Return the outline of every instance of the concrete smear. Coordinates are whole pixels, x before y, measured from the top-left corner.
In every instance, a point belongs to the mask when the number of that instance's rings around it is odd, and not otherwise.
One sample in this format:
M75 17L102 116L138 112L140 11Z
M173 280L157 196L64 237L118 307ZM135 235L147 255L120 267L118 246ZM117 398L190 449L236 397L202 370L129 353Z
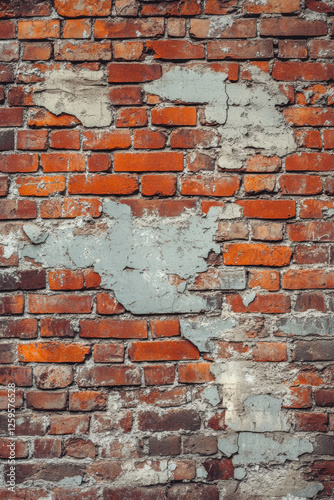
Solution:
M150 217L140 218L132 218L130 206L106 200L103 205L105 228L95 230L95 222L85 224L80 228L77 222L61 223L53 230L44 243L25 246L22 256L29 257L47 268L56 268L75 269L93 267L101 277L103 288L113 290L117 299L126 309L135 314L172 313L193 313L211 310L211 302L200 294L190 293L186 289L186 281L207 270L206 259L210 251L219 252L219 246L213 240L218 227L216 210L212 208L206 216L198 216L185 213L173 218ZM229 320L229 328L233 327L233 321Z
M87 69L57 69L48 74L45 81L39 87L34 89L34 105L43 106L51 112L57 115L64 113L76 116L82 123L85 127L100 127L109 126L112 121L112 116L110 102L108 98L108 87L105 81L103 70L95 71Z

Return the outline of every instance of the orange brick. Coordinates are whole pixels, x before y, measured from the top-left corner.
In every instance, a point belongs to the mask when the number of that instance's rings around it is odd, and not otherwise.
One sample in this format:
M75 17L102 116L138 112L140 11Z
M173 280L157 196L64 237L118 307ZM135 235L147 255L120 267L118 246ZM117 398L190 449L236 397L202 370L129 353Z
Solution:
M289 394L283 399L283 403L282 408L310 408L312 405L312 392L310 387L289 387Z
M286 246L279 246L263 244L233 243L224 245L223 257L225 265L245 265L268 266L274 266L279 267L288 265L292 256L292 252L290 248Z
M144 49L144 43L135 41L129 41L125 42L113 42L112 46L113 50L113 56L114 60L137 61L141 59L143 55Z
M69 398L69 411L84 411L101 410L105 409L106 403L106 395L102 392L90 390L85 390L87 391L75 392L70 393Z
M263 295L257 294L254 300L247 306L245 306L242 300L242 297L238 295L233 295L227 296L227 300L231 307L234 312L255 312L265 314L280 314L285 313L290 311L290 297L285 296L281 294L275 294L271 293L273 294Z
M176 191L176 184L177 180L176 176L164 174L158 175L151 175L147 174L142 176L141 182L142 188L142 194L145 196L173 196Z
M324 149L334 149L334 129L326 129L323 131L324 141Z
M166 337L170 337L179 336L180 334L179 322L178 318L171 318L173 319L159 320L161 319L154 320L150 320L151 331L153 338Z
M73 0L69 3L68 0L55 0L55 8L59 15L66 17L75 17L88 16L86 17L94 16L108 16L111 12L111 7L112 3L111 0Z
M80 321L80 337L89 338L147 338L147 322L143 320L122 320L109 318L107 319L90 320L90 319Z
M70 127L75 126L81 122L75 117L67 114L61 114L59 117L49 112L45 109L39 110L34 108L29 111L28 126L33 127Z
M298 290L305 289L319 289L334 288L334 272L328 271L321 269L301 269L297 270L293 269L294 270L289 270L283 274L282 283L282 289L294 289Z
M193 384L210 382L215 380L213 376L210 371L211 363L191 363L187 364L179 364L178 370L179 376L179 383L189 383Z
M152 124L155 125L178 126L195 126L197 122L196 115L196 108L192 107L187 107L181 106L175 107L169 106L171 107L159 108L153 108L151 114Z
M281 189L282 194L295 195L307 195L318 194L322 192L322 181L319 176L287 174L280 177L279 182Z
M97 172L106 171L110 169L111 165L111 159L110 154L104 153L98 153L94 154L91 154L88 158L88 170L91 172Z
M311 222L307 223L302 222L298 223L290 224L287 227L287 234L291 241L312 241L316 242L323 241L323 242L330 241L334 241L334 225L332 221L325 221L323 222Z
M45 363L43 362L56 363L71 363L82 362L89 353L91 347L77 344L69 344L61 342L34 342L36 343L22 344L18 344L18 351L19 361L24 362L38 362Z
M275 271L264 270L258 271L254 270L249 272L249 287L252 288L256 287L260 287L269 291L275 291L279 290L280 286L280 277L279 272Z
M275 175L246 175L244 179L244 186L246 194L257 194L263 192L273 192L275 187L276 179Z
M109 82L117 83L134 82L145 82L155 80L161 77L161 66L158 64L125 63L110 63L108 66L108 78Z
M218 197L227 196L233 196L238 191L240 184L240 178L235 176L222 176L214 178L198 176L193 175L182 179L181 184L181 195L200 196L214 196Z
M48 196L55 193L60 193L65 191L65 176L36 176L34 177L17 177L16 182L20 196L36 196L40 197Z
M42 218L73 218L83 216L100 217L102 209L102 204L100 200L92 198L70 199L72 198L63 198L60 200L49 200L41 202L40 213Z
M332 64L328 64L317 62L278 62L280 61L274 63L272 74L273 78L280 81L295 81L299 80L304 81L327 81L333 79L334 75L334 69Z
M192 44L191 42L184 40L155 40L146 42L147 49L153 51L155 59L171 60L178 59L176 60L204 59L205 56L204 47L202 44Z
M83 288L84 284L84 279L83 275L81 271L63 270L56 271L49 271L48 275L50 290L79 290Z
M129 356L132 361L166 361L190 359L199 359L199 353L197 348L190 342L183 340L169 340L165 341L145 342L136 342L132 343L129 349Z
M65 21L64 24L63 38L77 39L81 39L90 38L91 34L91 19L71 19Z
M109 174L105 175L91 175L87 177L84 175L73 175L69 180L68 190L69 194L106 194L123 195L132 194L138 191L138 182L136 178L128 175L120 175Z
M111 49L111 42L103 42L83 41L56 41L54 45L54 59L58 61L107 61L111 60L112 56Z
M244 170L247 172L277 172L281 167L281 159L277 156L267 157L258 154L247 159L244 166Z
M51 57L52 51L52 47L51 43L45 42L33 42L29 43L23 43L23 51L22 60L34 61L38 61L49 60Z
M267 219L282 219L291 218L295 216L296 212L296 206L295 201L275 200L243 200L235 202L239 205L243 207L243 213L244 217Z
M104 150L123 149L128 149L131 145L131 137L130 132L126 130L122 131L110 130L87 130L83 132L83 150Z
M50 131L50 147L54 149L72 149L76 150L80 149L80 132L77 130L62 130L58 131Z
M146 126L148 121L146 111L144 108L124 108L117 111L116 118L116 127L141 127Z
M309 37L327 35L327 24L325 21L315 20L308 20L295 17L279 17L277 18L266 18L261 20L260 31L261 36L280 37Z
M97 314L119 314L125 312L125 308L113 297L110 294L106 293L98 293L96 299Z
M257 362L280 362L287 361L287 348L285 343L263 342L259 342L256 346L253 351L253 360Z
M126 172L157 171L183 171L183 154L176 152L165 152L161 153L153 152L148 153L115 153L114 158L114 168L115 172Z
M299 10L300 4L300 0L266 0L260 3L257 3L252 0L246 0L243 6L244 11L248 13L255 14L259 14L263 13L267 14L276 13L280 13L285 14L292 13Z
M160 149L164 148L167 140L167 137L163 131L157 131L146 129L142 129L138 130L134 130L133 135L134 133L134 149Z
M156 18L144 19L136 18L138 19L117 20L113 19L103 20L98 20L95 22L94 35L95 39L110 38L110 39L131 38L154 37L158 35L163 35L164 31L164 24L163 19Z
M41 153L41 165L44 172L61 172L84 171L85 169L85 156L80 153Z
M18 20L18 39L34 39L57 38L60 36L60 20Z

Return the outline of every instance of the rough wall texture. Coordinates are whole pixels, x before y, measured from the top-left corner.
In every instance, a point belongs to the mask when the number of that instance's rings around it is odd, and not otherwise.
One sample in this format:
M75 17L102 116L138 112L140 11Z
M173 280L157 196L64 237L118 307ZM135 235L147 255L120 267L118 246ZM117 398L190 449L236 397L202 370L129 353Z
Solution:
M0 0L0 267L0 350L1 460L0 499L51 500L219 500L334 498L334 345L334 224L334 177L334 84L333 0ZM16 438L8 435L7 383L16 383ZM10 445L16 443L16 489L8 490Z

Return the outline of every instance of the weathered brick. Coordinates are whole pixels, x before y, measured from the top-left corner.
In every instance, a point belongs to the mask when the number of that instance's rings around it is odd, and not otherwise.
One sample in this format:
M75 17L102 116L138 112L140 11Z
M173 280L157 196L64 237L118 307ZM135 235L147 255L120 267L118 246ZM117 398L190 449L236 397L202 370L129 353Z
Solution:
M90 38L91 32L91 19L70 19L65 21L64 26L63 34L63 38L78 39L83 39Z
M193 410L180 409L181 410L166 411L160 414L153 412L139 412L139 430L156 432L184 430L199 430L201 422L199 415Z
M175 369L173 365L151 365L149 366L145 366L144 369L145 384L150 386L151 385L168 385L173 384L175 376Z
M69 4L67 0L55 0L55 7L59 15L66 17L97 16L108 16L111 12L111 0L96 0L98 1L90 0L73 0Z
M36 410L55 410L57 411L65 409L67 400L67 392L55 392L55 393L31 390L26 395L27 407L32 408Z
M153 437L149 439L149 454L152 456L164 456L177 455L181 453L181 441L180 437L176 436L167 436L169 437L159 438Z
M105 409L106 403L106 396L103 392L87 390L83 392L71 392L69 395L69 411L84 411L101 410Z
M158 64L125 63L124 63L112 63L108 65L108 78L109 82L115 83L138 82L146 82L150 81L155 80L161 77L161 66Z
M212 178L196 175L198 176L193 175L182 179L181 184L181 195L200 196L217 196L221 197L228 196L233 196L238 191L240 184L240 179L235 176L219 176Z
M269 59L273 57L273 44L272 40L247 40L245 41L233 40L227 41L208 41L207 46L208 55L207 56L208 60L238 59Z
M100 39L109 38L113 39L126 38L140 38L155 37L164 34L164 23L162 18L154 18L147 19L137 19L115 20L111 19L105 20L99 20L95 21L94 34L95 39Z
M144 342L136 342L132 343L129 349L129 356L131 360L136 362L147 361L169 361L174 360L197 359L199 358L198 349L191 343L185 340L165 340L167 341Z
M108 61L112 59L111 42L75 41L57 41L54 45L54 59L59 61Z
M37 39L54 38L58 38L60 34L60 20L18 20L18 39Z
M80 321L80 337L89 338L93 337L98 338L147 338L147 322L144 320L122 320L107 318L109 319L101 319L93 320L89 319Z
M296 344L293 356L294 360L301 361L319 361L334 360L334 348L330 341L322 340L316 340L314 341L300 341Z
M78 384L81 387L110 386L137 385L141 385L140 371L138 367L124 366L95 366L91 368L84 367L79 369L77 374Z
M268 266L275 266L279 267L288 265L292 255L291 248L284 246L278 246L262 244L251 244L232 243L224 245L223 257L225 265L245 265Z
M63 388L68 386L72 384L73 380L73 372L72 367L68 366L44 366L36 366L34 369L34 374L36 386L41 389L50 389Z
M82 362L89 353L90 351L90 347L82 344L73 344L58 342L53 342L39 342L27 344L18 344L18 352L19 360L25 362L40 362L63 363L69 363Z
M217 436L200 434L195 436L183 436L183 453L188 454L213 455L216 454L218 450L217 441Z
M29 311L33 314L71 314L69 313L77 314L90 313L92 306L92 301L90 296L82 296L65 294L43 295L29 295L28 302Z
M132 194L138 191L138 182L136 178L128 175L116 175L112 174L102 175L90 175L88 178L85 174L81 174L70 176L68 190L69 194L93 194L108 195L112 194L117 195L123 195ZM126 169L126 163L124 167Z
M45 459L58 458L61 456L62 448L62 444L60 439L55 439L39 438L34 440L34 450L33 452L34 458L43 458Z
M50 427L49 434L61 435L82 433L85 434L88 432L90 420L90 416L83 415L71 416L64 414L62 415L56 415L50 417Z

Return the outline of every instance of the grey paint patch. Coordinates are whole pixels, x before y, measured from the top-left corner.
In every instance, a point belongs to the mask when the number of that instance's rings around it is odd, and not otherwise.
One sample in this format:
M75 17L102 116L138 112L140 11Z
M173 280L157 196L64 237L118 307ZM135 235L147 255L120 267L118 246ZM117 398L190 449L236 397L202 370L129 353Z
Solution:
M230 457L238 451L238 434L234 434L226 438L220 438L218 441L218 449L228 457Z
M272 437L268 437L260 433L241 432L238 439L239 453L232 458L234 465L254 464L267 463L272 461L280 463L283 463L287 460L296 460L300 455L313 452L313 445L305 438L299 439L286 434Z
M316 316L306 315L308 316L299 317L293 316L295 317L279 318L276 322L277 331L278 330L288 335L298 335L302 336L311 335L334 335L334 320L333 315L321 316Z
M278 83L258 68L249 66L254 81L246 83L232 83L226 82L227 75L199 66L190 68L184 67L175 67L165 74L159 80L143 85L146 91L158 95L167 101L174 101L181 100L188 103L206 104L205 115L208 122L222 125L217 129L221 136L221 155L217 164L224 169L240 169L248 154L254 155L256 152L269 156L277 155L282 157L297 149L292 130L275 106L287 103L287 99L281 91Z
M47 75L45 82L34 89L34 105L43 106L54 114L58 115L65 113L76 116L82 123L86 127L98 127L109 126L112 121L112 116L110 102L108 98L109 89L102 70L94 71L85 68L81 69L63 69L55 69Z
M176 312L183 313L192 313L206 311L217 308L215 302L199 294L191 293L178 285L178 281L191 279L198 273L206 271L208 266L205 260L211 250L219 253L219 246L213 241L218 225L216 210L212 207L206 217L186 213L174 218L149 217L132 219L130 206L106 200L103 206L105 217L103 230L99 229L99 224L91 221L81 225L78 221L61 223L50 234L43 244L26 246L22 251L22 255L33 259L47 268L63 268L72 269L93 267L101 277L101 287L114 291L117 300L128 310L135 314L166 313ZM219 332L234 326L236 322L229 320L219 320Z
M281 410L282 398L289 394L289 389L284 383L289 376L293 376L293 372L287 373L282 366L271 366L263 365L259 371L259 365L251 361L241 360L235 361L229 360L228 362L212 364L211 371L216 379L216 383L222 384L224 397L223 401L226 408L225 422L228 427L236 431L264 432L269 431L286 431L290 430L291 425L286 414Z
M25 233L31 241L32 243L37 244L43 243L47 238L48 237L48 233L38 226L34 224L26 224L22 226Z
M57 486L63 487L67 487L80 486L82 482L83 479L82 476L74 476L72 477L67 477L63 479L58 482Z
M234 479L239 480L241 480L245 478L246 474L246 470L242 467L238 467L234 469Z
M309 498L313 498L318 493L324 489L324 485L317 483L313 483L308 486L302 489L292 491L288 497L286 497L286 500L292 500L295 498L299 500L305 498L305 499ZM285 500L284 498L281 500Z
M203 391L202 395L203 399L204 399L208 402L213 406L217 406L220 403L221 399L219 395L218 390L216 386L209 386Z
M242 290L246 288L246 273L244 269L230 269L226 270L224 269L221 276L221 290Z
M252 291L244 295L242 300L245 307L248 307L250 303L254 301L256 297L256 292L254 291Z
M231 329L238 323L232 318L218 318L210 318L180 319L180 329L183 336L197 346L201 352L207 352L211 350L210 343L210 339L220 338L222 333Z

